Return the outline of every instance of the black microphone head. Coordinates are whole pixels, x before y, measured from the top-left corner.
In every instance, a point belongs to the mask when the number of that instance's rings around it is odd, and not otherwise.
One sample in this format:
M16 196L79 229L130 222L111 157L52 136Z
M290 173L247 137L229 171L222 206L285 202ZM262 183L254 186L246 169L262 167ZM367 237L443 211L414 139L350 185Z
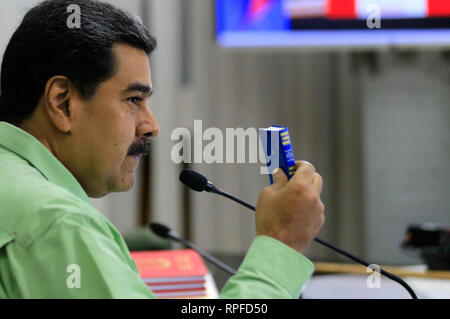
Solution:
M179 177L180 181L188 187L196 191L201 192L205 190L208 184L208 181L206 177L200 174L195 171L188 169L184 169L181 173Z
M153 222L151 223L150 224L150 228L154 233L163 238L169 238L169 234L171 230L166 226L162 224Z

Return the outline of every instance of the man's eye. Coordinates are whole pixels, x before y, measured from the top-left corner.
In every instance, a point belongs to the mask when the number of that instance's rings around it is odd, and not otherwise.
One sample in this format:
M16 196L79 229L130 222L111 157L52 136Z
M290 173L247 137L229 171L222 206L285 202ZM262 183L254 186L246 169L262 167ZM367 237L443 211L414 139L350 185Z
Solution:
M134 104L139 104L139 102L143 100L142 98L138 97L130 97L132 98L128 98L127 100Z

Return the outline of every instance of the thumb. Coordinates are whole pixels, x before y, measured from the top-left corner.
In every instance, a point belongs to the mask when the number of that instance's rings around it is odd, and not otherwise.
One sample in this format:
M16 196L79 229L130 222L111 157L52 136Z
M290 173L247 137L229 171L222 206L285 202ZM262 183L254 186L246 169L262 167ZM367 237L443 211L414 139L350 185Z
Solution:
M272 174L273 180L274 181L272 187L277 190L281 189L288 181L288 179L282 169L278 168L277 169L276 168Z

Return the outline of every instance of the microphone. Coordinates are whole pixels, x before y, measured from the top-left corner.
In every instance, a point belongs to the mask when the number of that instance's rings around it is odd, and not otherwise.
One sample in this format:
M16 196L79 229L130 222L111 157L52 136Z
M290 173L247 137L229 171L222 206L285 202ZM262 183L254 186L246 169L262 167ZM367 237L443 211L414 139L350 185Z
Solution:
M193 170L185 169L180 174L179 178L182 183L188 187L198 192L206 191L218 194L226 197L254 211L256 210L256 207L228 193L221 190L215 186L204 176ZM369 267L371 264L350 253L349 253L342 249L331 244L317 237L313 240L350 259L367 267ZM381 274L403 286L406 289L413 299L418 299L415 293L412 289L405 281L393 274L386 271L380 267L379 270Z
M204 258L228 273L234 276L237 272L236 270L225 264L205 251L196 246L192 243L185 239L180 235L163 224L152 222L149 227L156 234L163 238L168 238L176 241L196 251Z
M185 169L180 173L179 180L188 187L198 192L202 192L203 191L215 193L228 198L252 210L256 210L254 206L230 194L215 187L212 183L208 181L206 177L200 174L195 171L189 169Z

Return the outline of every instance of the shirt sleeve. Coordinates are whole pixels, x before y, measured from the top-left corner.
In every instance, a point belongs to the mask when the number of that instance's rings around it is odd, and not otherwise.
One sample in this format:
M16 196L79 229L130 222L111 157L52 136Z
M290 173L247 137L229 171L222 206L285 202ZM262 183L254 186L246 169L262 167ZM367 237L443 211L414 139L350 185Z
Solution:
M129 253L121 250L117 242L100 228L87 216L66 216L56 220L29 248L16 243L8 244L0 254L0 274L9 294L15 298L125 298L155 298L153 294L141 279L138 272L129 261ZM314 266L306 257L284 244L270 237L258 236L254 241L236 275L230 278L221 292L220 298L298 298L301 288L313 273Z
M153 294L140 278L138 272L133 269L115 241L104 233L95 228L85 215L80 218L62 218L54 222L49 229L28 248L20 247L15 244L7 246L6 254L13 280L9 285L12 290L16 290L15 296L21 296L18 298L154 298Z
M302 287L311 276L314 271L314 265L304 256L290 247L275 239L267 236L257 236L255 239L237 273L228 280L220 294L220 298L298 298Z

